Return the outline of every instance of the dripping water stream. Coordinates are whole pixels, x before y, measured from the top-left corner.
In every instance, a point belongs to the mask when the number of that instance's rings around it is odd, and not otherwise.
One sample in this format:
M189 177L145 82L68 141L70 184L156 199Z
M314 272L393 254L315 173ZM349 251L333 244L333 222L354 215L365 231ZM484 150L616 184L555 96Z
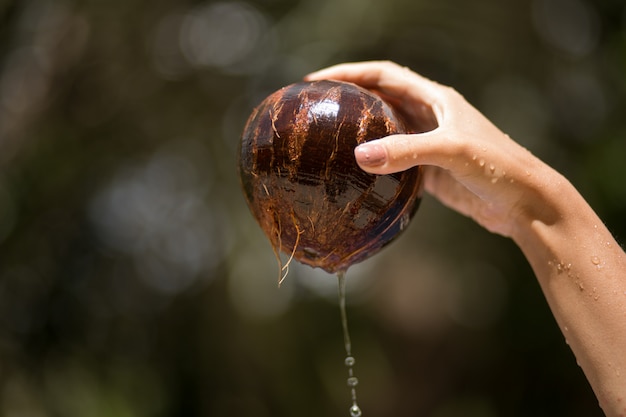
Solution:
M345 349L346 353L345 364L348 369L348 375L347 384L350 389L352 404L349 411L351 417L360 417L362 414L361 410L357 403L356 387L358 384L358 379L354 376L354 372L353 368L355 364L355 360L352 354L352 350L351 341L348 328L346 305L346 286L345 271L341 271L337 273L338 283L339 302Z

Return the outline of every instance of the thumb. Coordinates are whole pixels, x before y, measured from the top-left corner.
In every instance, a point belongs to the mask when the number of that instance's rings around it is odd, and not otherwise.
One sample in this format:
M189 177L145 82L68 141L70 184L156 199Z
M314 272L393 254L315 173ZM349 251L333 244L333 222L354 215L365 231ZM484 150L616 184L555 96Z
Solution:
M416 165L440 165L440 160L445 149L444 141L438 128L428 132L416 134L403 134L393 135L361 144L354 149L355 158L360 167L367 172L374 174L387 174L406 170Z

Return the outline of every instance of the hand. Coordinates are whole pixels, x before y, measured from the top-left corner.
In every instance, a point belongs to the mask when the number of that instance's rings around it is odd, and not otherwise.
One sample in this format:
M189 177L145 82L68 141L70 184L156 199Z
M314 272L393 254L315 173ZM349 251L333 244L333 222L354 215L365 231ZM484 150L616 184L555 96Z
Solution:
M360 145L355 150L356 161L366 172L383 174L400 171L416 165L425 165L425 189L448 206L472 218L488 230L513 238L521 222L530 222L534 216L550 217L551 213L545 212L541 197L541 188L546 181L562 181L560 176L503 133L453 89L434 82L392 62L366 62L338 65L307 75L306 80L332 79L352 82L377 93L403 114L414 131L426 131L422 133L391 136Z
M607 416L625 416L624 395L626 391L626 323L615 317L626 317L626 254L597 215L569 181L500 131L453 89L435 83L393 63L385 62L368 62L338 65L307 75L307 80L332 79L353 82L378 93L407 118L414 130L421 133L389 136L360 145L355 150L356 160L363 169L371 173L382 174L403 170L415 165L425 165L425 188L445 204L470 217L489 230L512 238L525 254L535 273L555 317Z

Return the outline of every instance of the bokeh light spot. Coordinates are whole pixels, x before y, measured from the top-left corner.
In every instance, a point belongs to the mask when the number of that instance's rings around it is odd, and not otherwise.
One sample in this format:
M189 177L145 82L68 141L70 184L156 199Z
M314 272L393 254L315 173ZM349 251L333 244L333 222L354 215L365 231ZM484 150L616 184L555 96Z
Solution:
M213 67L225 70L233 69L242 65L249 69L259 70L247 64L253 63L258 64L258 58L269 54L267 47L267 34L269 25L267 19L255 8L248 3L240 2L218 2L197 7L188 13L183 20L180 32L180 42L182 53L193 67Z
M110 183L95 196L91 205L91 217L99 236L106 245L132 256L140 276L152 287L165 293L175 293L183 290L196 281L200 275L210 277L207 273L218 263L224 252L224 239L220 238L221 234L220 224L224 223L219 207L208 202L207 194L209 181L202 176L192 161L180 153L158 152L145 163L138 163L120 170Z
M532 16L536 31L546 43L557 49L578 57L585 56L594 50L598 43L600 29L599 20L595 11L591 6L583 0L535 0L532 4Z

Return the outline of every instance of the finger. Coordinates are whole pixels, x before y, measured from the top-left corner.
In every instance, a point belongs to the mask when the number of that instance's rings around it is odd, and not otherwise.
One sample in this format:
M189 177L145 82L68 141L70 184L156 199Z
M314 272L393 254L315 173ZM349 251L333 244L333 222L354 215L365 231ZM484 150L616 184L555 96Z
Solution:
M511 227L511 223L507 219L507 211L495 203L487 201L468 188L455 177L450 171L434 166L424 166L424 187L427 192L432 195L444 205L466 216L471 218L491 232L500 234L504 236L510 236L512 232Z
M407 68L388 61L369 61L371 62L348 63L340 64L323 69L305 76L305 80L334 79L353 82L365 88L379 90L391 96L404 96L407 92L407 80L410 84L419 86L426 92L434 92L434 86L438 86L438 84L419 75Z
M436 102L440 95L441 85L418 74L406 67L402 67L395 63L387 61L369 61L371 62L349 63L339 64L307 75L304 80L334 79L352 82L368 89L377 90L391 97L404 98L410 97L431 104Z
M410 127L413 132L422 132L434 129L442 118L446 88L406 68L391 62L374 61L368 62L340 64L306 75L305 80L331 79L352 82L375 92L402 114L410 123Z
M424 166L424 187L427 192L435 197L444 205L468 217L472 217L472 214L476 212L476 208L484 204L477 195L470 191L446 170L435 166Z
M439 128L425 133L405 135L393 135L367 142L356 147L354 152L356 161L363 170L375 174L387 174L405 170L416 165L433 165L456 171L461 175L465 174L462 169L467 167L463 162L465 152L462 146L449 138L443 129Z

